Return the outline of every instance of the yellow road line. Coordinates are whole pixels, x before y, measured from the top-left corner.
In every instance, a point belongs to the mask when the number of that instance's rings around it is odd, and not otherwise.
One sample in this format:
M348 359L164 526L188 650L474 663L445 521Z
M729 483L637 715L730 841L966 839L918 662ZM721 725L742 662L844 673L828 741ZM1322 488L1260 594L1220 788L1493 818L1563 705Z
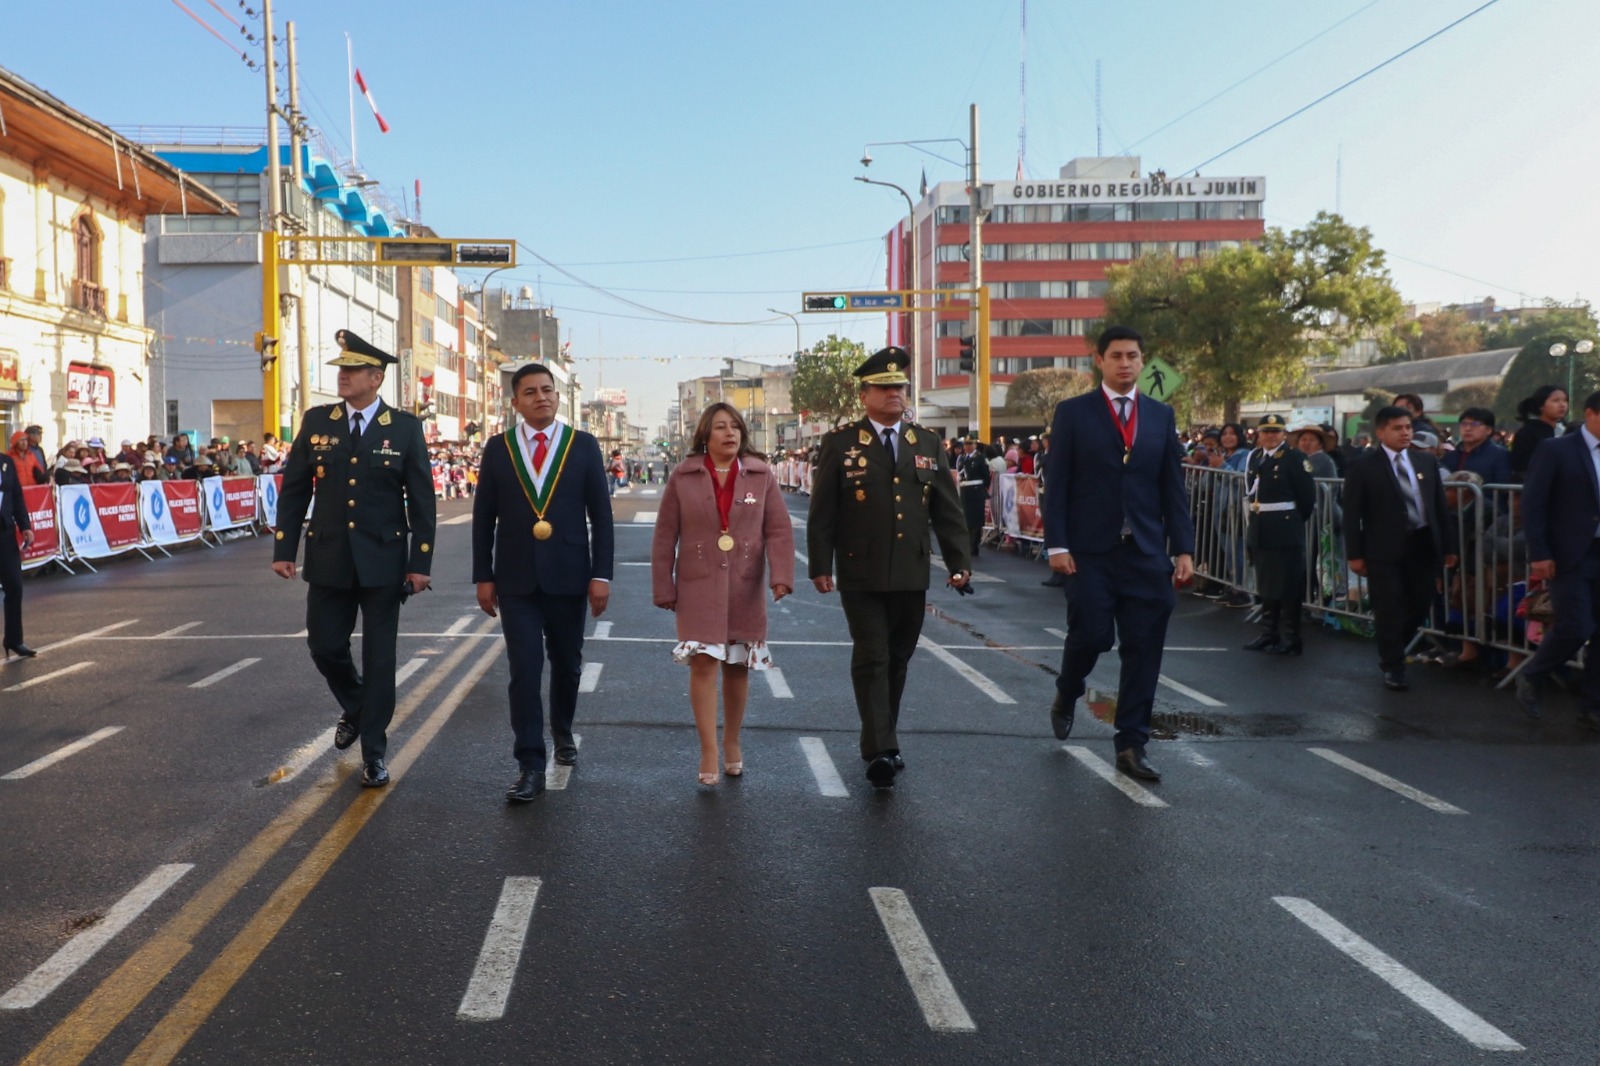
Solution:
M20 1066L74 1066L86 1059L135 1008L139 1006L191 950L193 940L330 798L343 793L340 787L352 772L345 764L336 763L274 819L153 936L108 977L22 1060ZM398 728L472 651L472 644L463 641L397 708L394 724Z
M397 754L390 768L396 779L388 788L363 791L242 930L217 957L187 993L133 1051L124 1066L163 1066L173 1060L284 926L398 784L406 772L500 655L499 645L489 647Z

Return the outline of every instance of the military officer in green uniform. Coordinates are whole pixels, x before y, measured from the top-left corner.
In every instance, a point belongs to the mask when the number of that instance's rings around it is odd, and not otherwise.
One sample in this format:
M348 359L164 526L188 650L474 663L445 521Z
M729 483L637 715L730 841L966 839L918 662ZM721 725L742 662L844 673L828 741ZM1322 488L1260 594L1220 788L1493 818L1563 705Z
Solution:
M423 425L414 415L389 407L378 395L387 367L397 360L345 329L336 334L342 354L328 364L339 367L337 390L341 403L313 408L304 415L282 472L273 571L293 579L303 520L314 496L316 502L305 538L304 580L308 583L306 628L311 656L342 710L335 729L335 746L343 750L360 738L364 787L381 787L387 783L386 734L395 706L396 646L400 608L404 595L428 589L437 514ZM359 673L351 656L351 638L359 611L363 627L363 661Z
M1301 619L1306 566L1305 546L1306 524L1314 509L1316 492L1311 463L1304 454L1286 444L1284 419L1276 414L1265 416L1257 426L1257 445L1246 461L1245 498L1248 511L1247 545L1256 571L1257 593L1263 603L1263 633L1244 648L1276 655L1301 655Z
M814 471L807 532L810 577L819 593L838 591L853 643L851 675L861 726L860 750L869 782L877 788L890 788L903 766L896 730L908 663L918 644L930 579L930 530L937 537L952 588L969 592L970 562L966 523L946 452L938 435L905 420L908 356L902 348L881 349L854 371L867 417L823 437Z

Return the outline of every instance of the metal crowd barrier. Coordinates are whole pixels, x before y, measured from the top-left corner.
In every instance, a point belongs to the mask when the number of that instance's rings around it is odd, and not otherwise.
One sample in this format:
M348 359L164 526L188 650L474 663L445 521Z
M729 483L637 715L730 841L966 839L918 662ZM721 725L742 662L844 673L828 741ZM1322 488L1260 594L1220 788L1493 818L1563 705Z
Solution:
M1446 482L1447 503L1456 519L1457 535L1447 552L1458 557L1457 566L1440 568L1439 589L1432 611L1412 650L1426 641L1441 651L1446 640L1457 640L1506 653L1518 661L1534 651L1539 626L1518 615L1531 581L1530 562L1521 526L1520 486ZM1370 637L1373 623L1366 578L1351 571L1344 541L1341 479L1318 479L1314 515L1307 525L1305 611L1331 626ZM1184 468L1196 536L1196 572L1209 582L1255 595L1255 576L1244 549L1248 519L1243 473L1204 467Z

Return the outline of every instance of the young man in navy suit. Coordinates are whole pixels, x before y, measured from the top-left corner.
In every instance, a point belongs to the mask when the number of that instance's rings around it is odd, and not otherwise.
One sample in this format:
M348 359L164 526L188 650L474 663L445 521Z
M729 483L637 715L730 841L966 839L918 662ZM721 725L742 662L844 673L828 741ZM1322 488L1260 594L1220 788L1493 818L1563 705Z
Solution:
M575 766L577 751L572 733L581 671L585 605L596 618L606 610L613 567L614 532L605 465L597 439L557 419L559 395L552 373L540 364L526 364L512 375L512 406L520 417L515 426L489 440L484 449L473 510L473 574L479 606L492 617L500 614L510 668L510 715L519 776L507 793L508 802L528 802L545 790L545 713L539 687L547 649L551 668L549 723L558 765Z
M1534 655L1516 677L1516 699L1532 718L1542 717L1541 691L1551 673L1571 660L1581 648L1591 645L1600 625L1600 391L1586 398L1580 430L1542 441L1534 451L1524 484L1522 513L1532 576L1548 581L1555 617ZM1580 722L1590 730L1600 731L1600 648L1589 646L1586 653L1578 701Z
M1052 571L1064 575L1069 624L1050 722L1058 740L1070 736L1076 706L1099 655L1120 643L1121 672L1114 744L1118 771L1152 782L1160 777L1145 755L1167 624L1176 603L1175 586L1192 578L1194 538L1173 411L1169 406L1138 394L1136 385L1143 368L1142 336L1128 327L1111 326L1098 337L1095 364L1103 379L1099 389L1056 405L1045 467L1045 543Z

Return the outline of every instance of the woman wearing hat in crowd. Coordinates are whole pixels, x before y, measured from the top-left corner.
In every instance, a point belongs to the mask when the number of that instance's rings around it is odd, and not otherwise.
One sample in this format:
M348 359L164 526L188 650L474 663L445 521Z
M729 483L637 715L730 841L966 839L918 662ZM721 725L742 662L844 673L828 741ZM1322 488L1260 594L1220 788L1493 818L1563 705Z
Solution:
M91 477L81 461L76 458L69 458L56 470L55 479L57 485L77 485L90 483Z
M1336 445L1319 424L1304 419L1288 427L1289 442L1304 455L1309 463L1314 479L1332 479L1338 476L1337 467L1330 453Z
M708 786L718 782L717 687L720 673L724 717L723 752L725 772L732 778L743 774L741 730L748 694L750 671L770 668L764 591L769 586L774 602L793 592L794 547L792 526L781 490L762 456L751 447L747 425L733 406L715 402L699 417L688 458L675 469L664 489L654 535L652 558L653 600L657 606L674 611L678 641L672 657L690 666L690 700L700 744L698 782Z

